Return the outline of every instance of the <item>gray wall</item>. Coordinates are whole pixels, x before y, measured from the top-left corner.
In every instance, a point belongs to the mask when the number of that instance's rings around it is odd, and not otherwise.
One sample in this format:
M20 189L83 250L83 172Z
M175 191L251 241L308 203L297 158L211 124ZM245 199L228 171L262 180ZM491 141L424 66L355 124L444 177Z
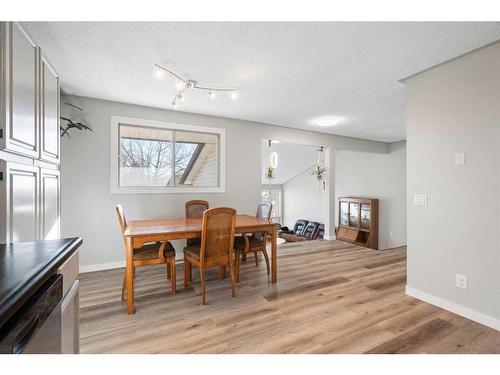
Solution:
M336 168L335 179L335 190L336 198L349 196L358 197L367 197L379 199L379 249L385 249L406 245L406 141L391 143L391 152L387 154L378 154L348 151L341 151L336 154L335 163ZM336 223L338 226L338 203L336 209Z
M270 165L270 153L276 152L278 156L278 165L274 171L274 178L271 182L275 184L283 184L317 163L319 146L305 146L301 144L294 144L281 142L279 143L273 143L271 148L269 148L267 140L263 140L261 159L262 157L262 185L268 184L269 181L266 177L266 170Z
M314 221L325 224L326 216L322 206L324 201L324 195L329 193L320 188L320 183L315 176L310 174L315 168L310 168L283 184L284 215L284 225L292 229L297 219L304 219L310 221Z
M114 205L121 202L129 219L175 217L184 216L184 201L195 198L207 199L212 206L225 205L235 207L239 212L253 214L261 192L261 146L263 137L287 142L329 147L337 149L351 149L384 153L388 152L389 145L385 143L361 140L287 128L252 122L151 108L82 97L65 96L61 103L70 102L83 108L83 114L63 104L63 113L70 113L75 119L82 118L93 128L93 132L73 132L71 140L63 139L61 143L62 161L61 165L62 227L63 236L80 236L85 240L81 250L81 265L86 269L92 269L94 265L118 266L124 262L123 244L114 210ZM226 193L195 194L110 194L110 119L112 115L117 115L163 121L171 121L226 129ZM176 243L178 249L183 243Z
M439 66L408 79L407 84L408 255L408 269L407 292L500 329L500 115L500 44L496 44ZM456 273L468 275L468 291L455 287ZM428 194L428 206L418 206L413 204L414 194ZM455 166L455 152L466 152L466 166Z

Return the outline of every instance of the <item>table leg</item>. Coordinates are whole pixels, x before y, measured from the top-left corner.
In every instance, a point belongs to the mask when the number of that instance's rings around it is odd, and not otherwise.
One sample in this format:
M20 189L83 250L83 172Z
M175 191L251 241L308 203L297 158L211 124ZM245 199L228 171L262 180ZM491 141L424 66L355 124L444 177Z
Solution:
M272 260L271 265L272 283L277 283L277 231L276 226L273 225L273 228L271 234L272 234L271 245L271 254Z
M125 241L126 245L126 279L127 301L127 314L135 314L134 297L134 278L133 255L132 238L127 236Z
M236 251L235 262L234 266L235 268L235 273L236 281L238 284L239 280L239 272L240 252L238 248Z
M224 265L220 265L219 268L219 279L222 280L225 278L226 266Z

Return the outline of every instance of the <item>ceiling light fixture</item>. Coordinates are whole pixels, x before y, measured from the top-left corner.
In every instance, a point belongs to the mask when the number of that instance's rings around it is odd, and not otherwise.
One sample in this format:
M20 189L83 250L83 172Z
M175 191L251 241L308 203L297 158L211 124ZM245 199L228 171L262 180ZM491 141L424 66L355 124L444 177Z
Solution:
M184 83L181 81L177 81L176 84L176 88L178 91L184 88ZM161 71L162 73L164 72L162 71Z
M165 72L160 70L157 70L155 73L156 77L160 79L164 78L165 76Z
M177 93L174 97L171 103L174 108L177 108L177 100L185 101L185 91L189 89L195 89L208 91L209 96L213 99L215 98L215 92L219 91L224 92L229 92L231 99L236 100L238 96L237 88L221 87L212 87L201 85L196 81L184 78L170 70L158 64L154 64L160 71L169 73L170 74L178 79L178 81L176 84Z
M344 120L340 117L330 116L324 116L326 117L317 118L311 121L312 124L315 125L323 127L328 127L337 125Z

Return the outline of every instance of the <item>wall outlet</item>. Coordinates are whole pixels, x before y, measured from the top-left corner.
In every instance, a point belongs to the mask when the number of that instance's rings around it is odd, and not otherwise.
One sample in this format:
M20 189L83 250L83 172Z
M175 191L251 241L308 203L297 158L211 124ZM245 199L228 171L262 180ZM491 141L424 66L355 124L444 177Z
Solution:
M426 206L427 204L427 195L425 194L415 194L414 197L414 203L415 205Z
M456 152L455 155L455 166L465 166L466 164L466 156L465 152Z
M394 232L390 231L389 233L389 237L393 237L394 236Z
M467 276L465 275L460 274L456 274L456 286L459 288L468 290L467 281Z

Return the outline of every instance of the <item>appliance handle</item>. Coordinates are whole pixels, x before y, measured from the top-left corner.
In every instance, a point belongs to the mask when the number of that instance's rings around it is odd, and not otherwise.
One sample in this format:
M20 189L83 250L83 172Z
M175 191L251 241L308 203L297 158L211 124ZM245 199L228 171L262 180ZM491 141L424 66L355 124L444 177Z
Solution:
M74 296L78 293L79 289L79 281L77 278L73 283L72 287L70 289L66 294L61 304L61 308L62 314L64 314L69 304L73 302Z
M32 316L24 326L19 333L15 338L12 345L12 353L15 354L21 353L28 342L35 332L38 326L39 318L39 314L38 312Z

